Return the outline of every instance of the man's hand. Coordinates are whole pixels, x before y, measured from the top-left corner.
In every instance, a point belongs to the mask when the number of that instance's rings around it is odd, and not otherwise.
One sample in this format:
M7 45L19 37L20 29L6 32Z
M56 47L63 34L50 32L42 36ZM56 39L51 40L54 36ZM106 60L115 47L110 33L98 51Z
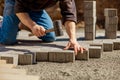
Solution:
M32 33L38 37L44 36L46 33L45 32L45 28L39 25L34 25L31 29Z
M31 30L29 31L33 31L31 32L38 37L40 37L45 35L45 31L44 27L43 27L39 25L31 19L28 13L18 13L16 14L19 19L20 19L21 23L22 23L27 27Z
M35 36L40 37L45 35L45 31L44 27L37 25L37 24L33 26L30 28L26 26L22 23L20 21L19 25L19 29L27 30L28 31L32 32Z
M69 41L67 45L64 49L64 50L73 49L74 49L75 54L76 56L78 52L79 52L83 53L84 49L85 51L86 49L79 45L80 44L76 41Z
M84 50L86 49L79 45L79 43L77 42L76 33L76 27L75 22L71 21L66 21L65 24L66 31L68 35L70 40L69 41L67 45L64 49L68 49L73 48L75 53L76 53L76 56L79 51L82 53L83 53L83 49Z

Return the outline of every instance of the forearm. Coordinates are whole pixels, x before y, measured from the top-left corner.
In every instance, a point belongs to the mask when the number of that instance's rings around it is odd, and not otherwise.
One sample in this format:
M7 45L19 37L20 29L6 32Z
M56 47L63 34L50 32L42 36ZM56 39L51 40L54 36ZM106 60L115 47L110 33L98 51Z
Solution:
M71 41L76 41L76 27L75 22L71 21L66 21L65 24L66 31L70 39L70 41L73 40Z
M36 26L36 23L29 17L28 13L18 13L16 14L17 16L24 25L31 29L35 24Z

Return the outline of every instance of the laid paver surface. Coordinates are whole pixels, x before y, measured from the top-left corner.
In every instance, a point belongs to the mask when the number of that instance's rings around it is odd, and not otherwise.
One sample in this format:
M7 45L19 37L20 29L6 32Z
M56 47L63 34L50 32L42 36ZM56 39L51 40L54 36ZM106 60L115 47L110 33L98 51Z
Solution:
M112 52L103 52L101 58L97 59L89 59L88 61L84 61L78 60L73 63L63 63L45 62L38 62L37 64L33 65L18 66L17 68L25 68L28 72L28 74L37 75L41 76L40 77L40 80L120 80L120 76L119 78L120 72L120 50L115 50ZM19 44L11 46L5 46L1 45L0 48L0 54L6 53L19 54L25 53L27 52L31 52L48 51L62 51L63 47L64 48L66 44L67 46L68 38L68 37L66 33L62 37L58 37L56 41L51 43L43 43L34 36L35 37L28 37L28 33L30 32L22 31L18 34ZM85 47L88 48L89 44L94 43L92 42L96 42L111 41L115 39L104 39L104 30L97 30L97 38L93 41L88 41L84 40L84 31L82 27L81 29L77 29L77 37L80 44ZM118 30L118 36L117 40L120 40L120 33Z
M8 52L15 53L29 52L44 51L44 50L47 51L62 50L67 44L68 40L69 40L67 35L65 31L64 32L64 36L58 37L57 36L57 40L55 42L49 43L44 43L40 41L42 40L40 40L36 37L34 36L30 37L28 36L29 32L25 31L20 31L17 38L19 42L20 43L12 46L2 46L1 44L0 49L0 53L5 53L3 52L8 53L6 52L10 53ZM96 34L97 36L95 40L93 41L92 40L90 41L84 40L84 29L82 28L78 30L77 31L77 35L76 33L78 41L80 44L81 45L85 47L88 47L89 44L93 42L99 42L108 41L115 40L113 39L104 39L104 30L98 30ZM120 35L119 33L120 33L118 30L118 37L120 36ZM117 37L118 41L120 38L118 38Z

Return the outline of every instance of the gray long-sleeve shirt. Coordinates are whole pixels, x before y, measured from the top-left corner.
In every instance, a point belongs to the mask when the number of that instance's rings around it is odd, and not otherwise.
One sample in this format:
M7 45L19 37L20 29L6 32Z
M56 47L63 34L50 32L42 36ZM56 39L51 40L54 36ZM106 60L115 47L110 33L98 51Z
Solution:
M59 3L61 11L63 22L64 23L66 21L72 21L77 22L76 12L76 8L74 0L14 0L16 1L15 8L15 13L23 13L29 11L39 11L43 9L48 8L54 5L59 1Z

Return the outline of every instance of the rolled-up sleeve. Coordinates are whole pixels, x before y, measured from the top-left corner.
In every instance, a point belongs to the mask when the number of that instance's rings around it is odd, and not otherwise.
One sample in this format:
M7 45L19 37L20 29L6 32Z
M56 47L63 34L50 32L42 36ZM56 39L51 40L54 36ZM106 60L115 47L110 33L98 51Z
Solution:
M22 0L15 0L15 8L14 9L15 13L19 13L26 12L27 9L25 7Z
M60 0L60 5L62 17L63 23L64 25L65 21L72 21L77 22L76 8L76 6L74 0Z

